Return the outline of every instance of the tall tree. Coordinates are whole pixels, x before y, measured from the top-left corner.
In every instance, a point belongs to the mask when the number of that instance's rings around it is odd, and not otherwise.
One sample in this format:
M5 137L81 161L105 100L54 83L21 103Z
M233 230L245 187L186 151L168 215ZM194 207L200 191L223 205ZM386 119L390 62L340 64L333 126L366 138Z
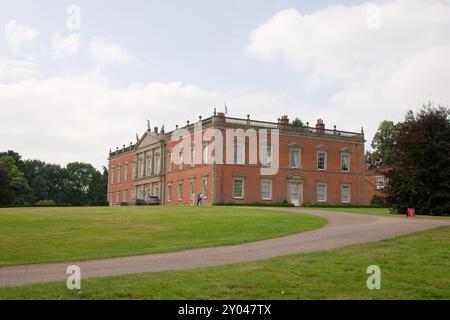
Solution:
M0 163L4 165L7 169L11 178L10 185L10 189L15 193L15 198L12 204L29 204L32 200L32 191L25 177L22 172L18 169L15 158L12 156L9 155L0 157Z
M46 163L42 161L38 160L23 160L21 166L21 170L29 183L32 184L32 181L39 175L42 170L46 165Z
M296 117L292 122L291 125L297 127L303 127L305 126L303 122L300 118Z
M419 214L450 215L450 110L446 107L438 107L428 104L415 114L409 110L404 122L396 126L392 147L392 168L387 174L388 182L386 190L388 194L388 200L391 206L399 212L405 213L406 208L411 207L415 208Z
M375 135L374 136L371 146L374 150L372 152L368 152L367 157L368 163L370 169L379 168L387 168L393 165L393 158L394 138L396 127L393 121L384 121L381 122Z
M103 195L103 181L102 174L89 164L76 162L74 163L69 163L66 168L66 181L64 191L66 201L76 205L87 205L92 202L105 201Z
M8 169L4 164L0 163L0 205L8 205L12 203L15 197L14 193L10 188L11 177L9 173Z

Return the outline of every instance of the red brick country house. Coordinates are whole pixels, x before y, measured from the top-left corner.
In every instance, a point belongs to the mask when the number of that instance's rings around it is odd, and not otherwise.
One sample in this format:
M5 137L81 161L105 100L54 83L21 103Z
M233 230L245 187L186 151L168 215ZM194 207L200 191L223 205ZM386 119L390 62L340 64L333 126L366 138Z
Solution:
M138 200L146 200L151 196L157 196L163 205L189 205L194 203L195 196L201 192L204 196L203 204L224 203L278 203L287 201L298 206L309 204L323 204L338 205L342 204L363 205L370 204L371 196L377 192L377 185L368 180L365 158L365 141L363 132L350 132L326 129L323 121L319 119L315 127L300 127L292 125L286 115L274 123L247 119L230 118L221 113L214 112L214 116L199 121L196 125L201 124L201 141L195 141L194 124L187 123L183 128L176 128L177 132L182 131L184 137L192 138L192 144L182 147L179 140L172 141L172 132L149 130L135 143L109 152L109 174L108 193L110 205L125 204L134 204ZM279 130L279 169L275 175L261 175L261 168L268 166L259 159L251 161L252 134L250 129ZM216 140L206 133L212 129L218 132L236 132L240 129L250 133L242 140L233 137L233 146L224 139L223 144L211 145ZM225 159L228 148L234 150L232 162L212 161L221 151ZM271 149L262 152L260 137L256 136L258 155L261 151L267 159L272 159Z

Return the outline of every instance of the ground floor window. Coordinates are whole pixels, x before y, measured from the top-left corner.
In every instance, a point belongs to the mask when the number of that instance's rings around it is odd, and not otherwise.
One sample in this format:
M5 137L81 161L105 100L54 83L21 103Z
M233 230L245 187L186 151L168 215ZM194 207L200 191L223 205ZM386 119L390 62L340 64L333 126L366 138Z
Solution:
M272 181L270 180L263 180L262 183L261 199L264 200L272 200Z
M327 200L327 184L325 183L318 183L317 186L317 201L320 202L326 202Z
M120 195L121 195L120 191L117 191L116 194L116 202L121 202Z
M123 202L129 202L127 201L128 199L127 200L128 194L128 190L124 190L123 198Z
M178 186L178 199L179 201L183 200L183 183L179 183Z
M207 178L203 178L202 183L202 193L206 199L207 196L208 198L208 180Z
M172 200L172 186L170 183L167 187L167 198L168 202L171 202Z
M189 195L191 200L194 200L195 198L195 182L196 181L193 180L189 181Z
M342 203L350 203L351 199L350 198L350 186L348 185L342 185L341 190L341 197Z
M233 197L237 199L243 199L244 197L244 180L242 179L234 179L233 182Z

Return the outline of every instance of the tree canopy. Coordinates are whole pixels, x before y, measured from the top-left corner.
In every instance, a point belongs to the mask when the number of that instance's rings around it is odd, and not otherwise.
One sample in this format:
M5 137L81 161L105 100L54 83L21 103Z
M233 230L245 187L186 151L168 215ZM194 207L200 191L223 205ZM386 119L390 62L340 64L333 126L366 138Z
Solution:
M388 182L386 189L388 202L396 211L404 213L408 207L415 208L418 214L443 215L450 215L450 109L442 106L436 107L429 103L416 113L409 111L406 116L404 122L396 124L392 136L388 137L388 156L390 169L387 174Z
M368 164L370 169L381 168L387 168L393 165L393 151L395 142L394 137L396 126L393 121L384 121L380 123L377 131L374 136L371 146L373 149L373 151L368 153Z
M0 205L26 205L44 201L54 201L60 204L85 205L106 202L107 184L108 173L104 166L102 173L89 164L76 162L70 163L65 167L53 164L48 164L39 160L22 160L21 155L13 151L0 152Z

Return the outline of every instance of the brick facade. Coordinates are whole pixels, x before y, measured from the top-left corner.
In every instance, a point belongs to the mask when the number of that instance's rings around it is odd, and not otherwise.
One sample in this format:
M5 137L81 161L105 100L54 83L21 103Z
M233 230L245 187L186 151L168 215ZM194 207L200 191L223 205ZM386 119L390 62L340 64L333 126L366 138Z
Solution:
M323 121L319 119L315 127L296 127L289 123L289 119L285 116L273 123L246 119L229 118L222 114L216 114L196 124L188 124L171 132L158 132L157 128L147 131L134 145L111 152L109 158L110 178L108 190L110 205L122 202L132 204L151 195L156 196L166 205L186 205L193 204L192 194L204 193L204 204L221 203L278 203L286 201L299 205L322 203L327 204L345 204L364 205L370 202L369 196L373 193L373 186L366 176L364 133L357 133L326 129ZM279 169L275 175L261 175L263 166L260 154L260 136L256 134L252 135L252 131L268 130L269 144L272 137L271 130L279 131ZM242 129L247 134L243 140L232 138L228 147L226 133ZM214 130L223 134L223 145L213 143L216 139L207 134L208 130ZM175 131L184 139L190 138L190 144L183 143L181 138L172 140L172 135ZM231 148L236 152L231 162L227 162L227 153ZM128 181L123 180L125 163L128 165ZM194 127L201 123L202 132L194 131ZM217 160L223 152L224 163ZM184 159L183 166L174 160ZM256 150L256 162L251 160ZM119 168L121 176L119 181L117 177Z

